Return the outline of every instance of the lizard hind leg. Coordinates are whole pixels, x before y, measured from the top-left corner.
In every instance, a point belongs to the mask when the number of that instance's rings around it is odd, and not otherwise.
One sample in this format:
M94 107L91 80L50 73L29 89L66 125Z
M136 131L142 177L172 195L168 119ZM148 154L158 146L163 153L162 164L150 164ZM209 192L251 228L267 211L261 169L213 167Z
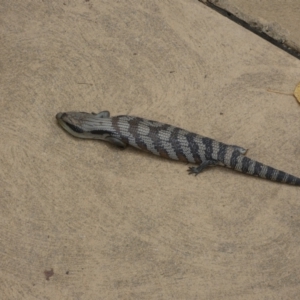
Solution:
M242 147L234 145L229 145L232 147L236 150L240 152L241 154L245 155L248 150L249 149L246 149Z
M218 161L214 160L204 160L206 161L202 161L200 165L196 167L189 167L189 169L187 170L189 174L190 176L190 174L194 174L196 176L206 168L206 167L215 165L219 164Z

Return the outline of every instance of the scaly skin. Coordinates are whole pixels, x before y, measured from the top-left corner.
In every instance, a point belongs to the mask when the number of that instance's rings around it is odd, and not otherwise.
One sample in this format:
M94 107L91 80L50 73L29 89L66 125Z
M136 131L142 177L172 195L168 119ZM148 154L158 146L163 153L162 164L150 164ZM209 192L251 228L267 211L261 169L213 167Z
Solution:
M197 175L208 166L219 165L227 167L244 173L278 182L300 186L300 179L283 171L278 170L251 159L244 155L247 150L241 147L233 145L228 145L186 130L166 124L137 117L124 115L111 117L108 111L104 111L97 114L95 113L76 112L58 113L56 117L60 125L71 134L80 138L99 139L107 141L119 147L124 148L129 145L144 151L150 152L161 157L197 164L197 167L189 167L188 173Z

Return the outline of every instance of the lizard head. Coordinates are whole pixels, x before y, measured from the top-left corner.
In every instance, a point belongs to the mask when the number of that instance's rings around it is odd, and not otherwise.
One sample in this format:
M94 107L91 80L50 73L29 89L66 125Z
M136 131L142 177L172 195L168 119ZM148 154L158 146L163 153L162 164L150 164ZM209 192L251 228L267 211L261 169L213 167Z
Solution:
M56 118L61 127L67 131L67 132L76 137L82 138L97 139L101 139L105 140L106 136L110 135L111 131L105 130L105 121L109 120L110 114L108 111L103 111L99 113L74 112L60 112L56 114Z

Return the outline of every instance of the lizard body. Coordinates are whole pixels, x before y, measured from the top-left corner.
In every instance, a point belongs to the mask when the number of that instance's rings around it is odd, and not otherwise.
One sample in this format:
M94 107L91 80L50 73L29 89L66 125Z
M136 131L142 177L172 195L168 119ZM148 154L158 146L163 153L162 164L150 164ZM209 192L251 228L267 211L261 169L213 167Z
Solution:
M300 186L300 178L294 176L249 158L244 155L247 150L241 147L234 145L228 145L210 138L199 135L174 126L138 117L123 115L111 117L109 111L103 111L98 114L94 113L76 112L58 113L56 117L60 125L72 135L80 138L99 139L107 141L119 147L124 148L128 145L132 146L141 150L150 152L162 157L199 165L196 167L190 167L188 170L189 174L198 174L209 166L218 165L225 166L240 172L279 182Z

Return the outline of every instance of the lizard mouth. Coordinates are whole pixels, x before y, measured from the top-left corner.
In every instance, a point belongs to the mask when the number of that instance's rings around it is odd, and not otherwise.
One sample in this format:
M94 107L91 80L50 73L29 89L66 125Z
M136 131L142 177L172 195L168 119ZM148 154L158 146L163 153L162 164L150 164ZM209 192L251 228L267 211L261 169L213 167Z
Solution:
M68 122L68 117L67 113L61 113L61 112L56 114L56 118L60 126L70 133L72 134L76 133L78 134L82 134L84 131L79 127L75 125Z

